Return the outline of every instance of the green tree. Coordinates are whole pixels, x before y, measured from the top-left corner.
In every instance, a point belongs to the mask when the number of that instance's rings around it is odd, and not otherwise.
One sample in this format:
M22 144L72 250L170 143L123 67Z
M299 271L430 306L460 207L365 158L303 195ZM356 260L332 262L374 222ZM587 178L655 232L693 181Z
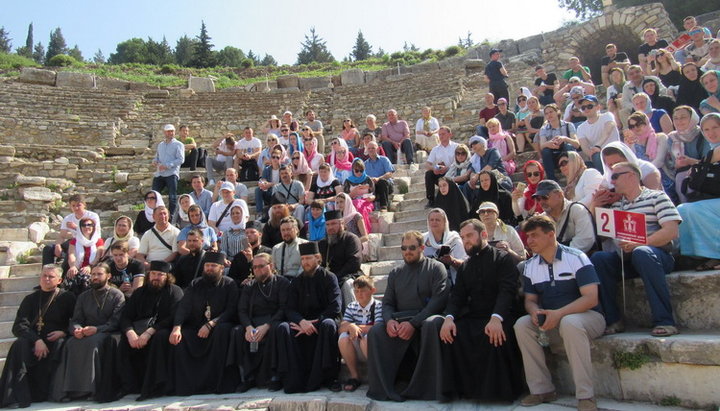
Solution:
M26 45L17 49L17 54L28 58L32 58L33 50L33 42L34 44L33 35L33 23L31 22L28 28L28 33L26 39Z
M190 65L194 51L197 41L190 38L186 35L184 35L179 39L177 40L175 50L175 60L177 64L186 67Z
M210 42L211 38L208 34L205 23L202 20L200 33L197 37L198 42L194 50L193 57L190 63L191 66L201 68L211 67L215 65L215 58L212 49L215 46Z
M164 35L162 42L157 42L150 38L149 37L145 45L147 52L143 62L147 64L161 65L173 63L174 59L173 53Z
M336 61L332 55L328 50L325 41L317 35L314 26L310 30L310 36L305 35L305 40L302 44L301 42L302 48L298 55L297 65L306 64L315 62L320 63Z
M368 42L365 39L361 31L359 29L355 45L351 54L355 61L365 60L372 56L372 48Z
M84 60L81 51L78 46L77 43L73 48L68 51L68 55L72 57L79 62L83 62Z
M4 27L0 27L0 52L6 53L10 53L12 47L11 38L9 38L9 32L7 32Z
M413 52L418 52L420 51L418 47L413 43L412 42L409 46L407 42L404 42L403 49L406 52L410 51Z
M133 38L117 44L115 53L111 53L108 61L112 64L135 63L142 63L146 61L147 53L147 46L144 40L139 38Z
M244 53L241 49L234 47L230 46L226 46L226 47L217 52L217 65L221 66L230 67L240 67L242 61L245 57Z
M93 62L96 64L104 64L106 61L106 59L101 49L98 49L96 53L94 54L93 58Z
M274 57L266 53L264 57L260 63L260 65L265 66L277 66L278 64Z
M42 43L43 42L38 42L35 46L33 50L32 57L35 62L39 64L43 64L45 55L45 49Z
M61 54L67 54L68 50L67 45L60 28L59 27L51 32L45 60L47 62L56 55Z
M251 50L250 49L247 55L247 59L251 60L253 63L253 65L260 65L260 61L258 56L254 54L255 53Z
M379 58L383 58L386 54L386 52L380 47L376 53L375 52L374 57Z

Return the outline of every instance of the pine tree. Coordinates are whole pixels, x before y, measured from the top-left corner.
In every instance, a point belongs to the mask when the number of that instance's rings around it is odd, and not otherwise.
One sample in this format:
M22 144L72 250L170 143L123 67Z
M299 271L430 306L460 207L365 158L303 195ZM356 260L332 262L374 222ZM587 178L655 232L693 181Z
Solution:
M164 36L162 42L157 42L150 38L148 40L145 44L146 52L142 62L147 64L162 65L172 63L173 59L172 51L165 37Z
M6 31L4 27L0 27L0 52L6 53L10 53L12 47L11 38L9 38L9 32Z
M102 52L101 49L98 49L98 50L93 57L93 62L97 64L104 64L106 61L105 57Z
M266 53L264 57L260 63L260 65L265 66L277 66L278 64L274 57Z
M39 64L44 64L45 49L42 43L43 42L38 42L35 46L33 50L32 57L35 62Z
M355 45L351 54L355 61L365 60L369 58L372 54L372 48L368 42L365 39L361 31L359 29Z
M193 54L196 43L196 41L189 38L186 34L179 39L177 41L175 49L175 60L177 64L185 67L189 66L192 59Z
M50 35L50 40L45 58L46 62L56 55L61 54L67 54L68 50L66 42L63 36L60 28L58 26Z
M68 51L68 55L72 57L79 62L83 62L85 60L84 59L80 50L77 44L74 47Z
M332 55L327 49L326 42L316 34L315 28L313 26L310 30L310 37L305 34L305 40L302 44L302 49L298 54L298 59L297 64L307 64L315 62L320 63L336 61Z
M253 65L259 65L260 63L259 57L257 55L253 54L255 53L251 50L250 49L247 55L247 58L253 62Z
M34 44L33 35L33 23L29 23L28 32L25 46L21 47L17 49L17 54L28 58L32 58L33 50L33 42Z
M200 34L197 38L198 42L193 54L193 58L191 62L191 66L201 68L211 67L215 65L215 59L212 50L214 45L210 43L211 37L209 37L204 21L202 21Z

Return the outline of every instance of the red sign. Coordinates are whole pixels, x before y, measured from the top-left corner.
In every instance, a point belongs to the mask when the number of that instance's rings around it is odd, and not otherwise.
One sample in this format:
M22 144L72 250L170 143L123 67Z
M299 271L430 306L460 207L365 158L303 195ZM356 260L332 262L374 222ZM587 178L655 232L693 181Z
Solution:
M644 214L604 208L596 208L597 228L598 234L602 236L614 238L618 240L643 244L647 243L646 219Z
M667 47L665 48L670 52L674 52L683 48L692 42L692 38L689 34L685 33L676 39Z

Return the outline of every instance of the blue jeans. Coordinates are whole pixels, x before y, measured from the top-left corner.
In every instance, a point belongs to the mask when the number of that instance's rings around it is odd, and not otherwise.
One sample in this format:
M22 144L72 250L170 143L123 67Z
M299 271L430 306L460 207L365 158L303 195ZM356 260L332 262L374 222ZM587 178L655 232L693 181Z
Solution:
M168 207L169 215L173 216L175 212L177 204L177 189L179 177L176 175L172 175L167 177L159 176L153 177L152 190L159 192L161 192L163 188L167 187L168 191L169 203Z
M410 164L414 162L414 153L415 155L413 144L409 138L403 140L400 146L400 150L405 154L406 160L406 164ZM396 164L397 160L397 151L392 143L388 141L383 141L381 144L387 156L392 164Z
M263 212L265 202L270 202L271 198L271 189L266 191L261 190L258 186L255 189L255 195L256 209L258 216Z
M596 152L598 153L593 154L591 158L592 159L592 163L587 166L591 166L597 170L602 174L603 174L603 165L602 161L601 152Z
M575 148L571 144L567 143L563 143L558 149L542 148L541 153L542 163L545 170L546 175L546 179L557 180L555 174L556 160L562 152L575 151Z
M672 256L664 250L651 246L640 246L631 251L630 262L625 264L626 279L640 277L643 281L646 295L651 311L653 325L675 325L670 300L670 295L665 276L673 270L674 260ZM615 252L596 252L590 258L597 272L600 282L600 300L604 310L607 324L610 325L622 319L616 300L617 292L617 283L622 280L620 256Z

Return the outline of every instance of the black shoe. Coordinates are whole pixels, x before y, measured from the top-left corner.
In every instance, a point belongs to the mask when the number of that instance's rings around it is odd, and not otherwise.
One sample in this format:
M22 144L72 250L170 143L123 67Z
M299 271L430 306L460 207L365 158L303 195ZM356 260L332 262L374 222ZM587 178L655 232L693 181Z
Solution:
M244 393L253 388L256 386L256 381L253 379L244 382L240 384L237 390L237 392L242 393Z
M273 392L280 391L283 387L283 385L281 381L277 380L269 382L268 387L267 386L268 391Z
M342 391L342 386L340 382L336 379L329 383L327 386L328 389L333 392L338 392Z

